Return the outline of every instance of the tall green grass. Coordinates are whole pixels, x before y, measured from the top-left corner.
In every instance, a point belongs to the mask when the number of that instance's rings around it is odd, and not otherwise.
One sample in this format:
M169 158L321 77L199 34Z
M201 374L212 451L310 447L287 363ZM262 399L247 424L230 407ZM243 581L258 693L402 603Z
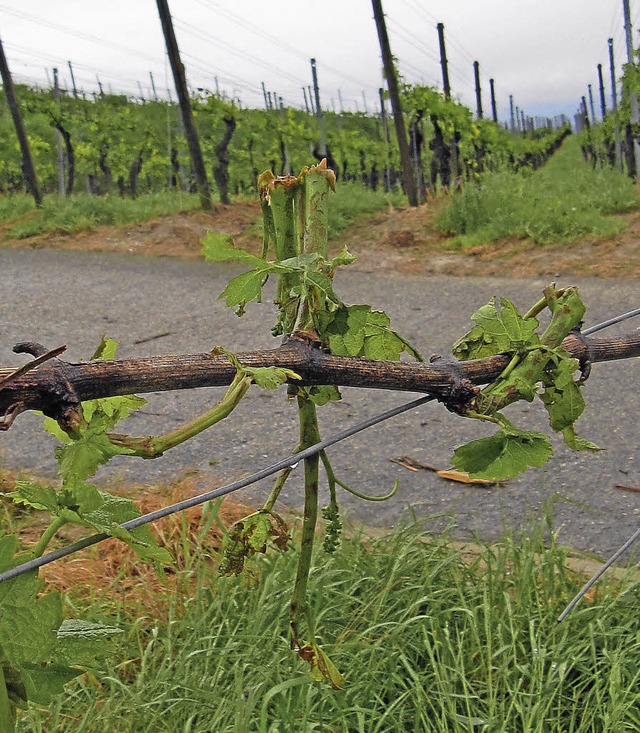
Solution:
M582 582L566 570L565 553L542 524L517 541L510 537L495 545L485 545L471 561L443 537L424 539L418 527L400 530L380 540L349 539L334 556L318 555L314 569L311 601L323 647L347 678L341 692L312 681L304 664L286 647L287 605L295 571L296 552L262 557L245 579L215 577L199 564L197 590L179 613L177 598L168 596L169 618L165 624L146 617L135 620L118 659L94 676L86 676L69 686L69 694L50 711L31 710L21 721L18 731L69 733L305 733L309 731L364 733L501 731L505 733L608 733L640 730L640 645L638 584L619 587L595 604L583 604L560 626L555 619ZM99 603L92 612L100 616L105 610Z
M0 220L18 219L8 227L7 234L13 239L21 239L52 231L71 234L101 225L120 225L152 219L165 214L193 210L199 207L199 199L197 195L180 192L162 192L160 193L144 194L134 199L123 198L116 195L109 195L102 197L85 194L78 194L68 199L55 196L46 196L41 209L36 210L31 200L25 195L17 195L0 197Z
M328 218L329 238L335 238L350 225L363 217L381 210L391 205L397 207L406 205L406 199L401 191L386 193L381 189L374 191L359 183L349 182L338 182L335 194L331 196Z
M453 196L450 204L439 217L437 225L442 231L457 236L452 247L457 248L488 243L511 237L529 238L540 244L569 243L584 238L604 238L613 236L623 230L625 224L609 215L638 208L640 200L636 189L627 176L609 168L593 168L582 159L577 139L569 138L543 168L535 172L527 171L486 173L476 182L467 184L461 194Z

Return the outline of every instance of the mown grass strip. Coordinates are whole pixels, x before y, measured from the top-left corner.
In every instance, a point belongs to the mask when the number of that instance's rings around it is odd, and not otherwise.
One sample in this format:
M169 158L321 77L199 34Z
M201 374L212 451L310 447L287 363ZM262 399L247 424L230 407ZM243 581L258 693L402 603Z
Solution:
M570 137L544 167L534 172L523 170L515 172L505 170L483 174L478 181L466 184L462 192L452 197L450 205L440 215L437 225L440 230L456 237L449 247L453 249L461 249L514 237L530 239L539 244L568 243L587 238L600 239L614 236L623 230L625 224L610 215L636 209L640 204L637 190L627 176L612 168L594 168L585 162L581 154L577 139Z

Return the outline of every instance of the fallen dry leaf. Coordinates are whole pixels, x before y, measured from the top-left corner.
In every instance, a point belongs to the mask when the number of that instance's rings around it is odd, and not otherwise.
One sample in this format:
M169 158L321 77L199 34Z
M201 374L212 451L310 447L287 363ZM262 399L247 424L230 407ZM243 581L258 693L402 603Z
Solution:
M494 481L482 479L471 478L468 473L452 469L440 469L430 464L422 463L408 456L398 457L390 458L389 460L411 471L427 470L433 472L440 477L444 479L460 483L489 486L500 486L506 483L503 481Z
M436 474L444 479L466 484L489 485L497 485L504 482L493 481L475 478L470 477L468 473L452 469L448 469L446 470L437 470Z

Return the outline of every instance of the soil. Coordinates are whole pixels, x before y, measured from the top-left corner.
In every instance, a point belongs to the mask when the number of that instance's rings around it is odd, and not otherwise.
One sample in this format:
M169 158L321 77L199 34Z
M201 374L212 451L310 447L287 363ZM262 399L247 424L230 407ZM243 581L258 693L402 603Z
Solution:
M589 239L570 244L540 245L528 239L510 239L461 251L455 249L451 239L436 230L434 222L444 200L430 200L419 208L387 209L357 221L332 243L338 248L345 244L359 259L354 268L368 273L384 268L411 274L424 274L526 277L557 277L570 274L575 277L635 278L640 276L640 211L618 216L626 225L626 230L615 238L603 240ZM167 215L150 221L117 227L104 226L70 235L58 230L19 241L7 239L0 229L0 245L12 247L96 251L127 252L144 255L196 258L200 256L200 240L209 228L233 236L237 245L258 252L261 246L259 206L257 202L241 202L226 206L217 205L213 213L196 212Z

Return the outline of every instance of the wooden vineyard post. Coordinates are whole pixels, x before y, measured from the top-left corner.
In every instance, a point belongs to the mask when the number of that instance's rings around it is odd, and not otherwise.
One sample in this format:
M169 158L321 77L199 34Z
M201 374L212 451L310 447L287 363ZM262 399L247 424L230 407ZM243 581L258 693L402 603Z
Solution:
M167 0L156 0L170 63L172 71L191 159L192 166L195 174L202 208L207 211L212 208L210 189L197 132L195 127L187 85L184 66L181 61L179 51Z
M491 102L492 116L493 122L498 123L498 118L496 102L495 89L495 85L494 80L492 77L490 80L490 92Z
M482 97L480 79L479 61L474 61L474 72L475 86L476 101L477 119L483 119Z
M385 22L381 0L372 0L373 11L380 44L385 77L387 82L400 154L405 192L411 206L419 206L418 194L405 125L394 63Z
M13 83L1 39L0 42L0 72L5 92L21 150L26 179L35 203L39 209L42 205L42 199L38 184L36 173L25 129L20 114L19 108L14 89Z
M609 38L608 41L610 75L611 83L612 107L613 114L616 115L618 109L615 70L614 55L613 38ZM616 116L615 139L615 158L617 167L623 172L622 149L619 122Z

